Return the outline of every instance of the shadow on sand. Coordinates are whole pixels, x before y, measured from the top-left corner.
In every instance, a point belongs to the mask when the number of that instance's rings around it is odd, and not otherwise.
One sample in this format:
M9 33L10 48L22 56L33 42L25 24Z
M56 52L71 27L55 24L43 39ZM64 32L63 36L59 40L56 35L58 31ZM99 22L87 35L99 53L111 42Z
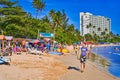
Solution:
M0 65L6 65L10 66L10 63L6 63L8 62L4 63L1 63Z
M80 69L75 67L70 66L69 65L67 69L69 70L74 69L72 70L80 71Z

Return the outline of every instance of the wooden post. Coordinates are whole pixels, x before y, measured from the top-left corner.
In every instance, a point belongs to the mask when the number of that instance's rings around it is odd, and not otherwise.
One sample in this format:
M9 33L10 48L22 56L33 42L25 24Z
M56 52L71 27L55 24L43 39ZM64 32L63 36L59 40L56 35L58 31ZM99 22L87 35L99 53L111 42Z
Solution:
M2 50L4 50L4 38L2 41Z

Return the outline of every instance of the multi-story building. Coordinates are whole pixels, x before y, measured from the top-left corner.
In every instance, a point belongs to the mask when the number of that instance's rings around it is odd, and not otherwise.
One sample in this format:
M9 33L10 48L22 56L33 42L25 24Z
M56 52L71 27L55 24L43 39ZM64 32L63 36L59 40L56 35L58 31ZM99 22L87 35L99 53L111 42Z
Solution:
M80 15L80 31L82 36L84 36L84 35L89 33L89 34L93 35L94 34L101 36L100 35L108 34L111 30L110 25L111 27L111 20L110 19L103 16L96 16L90 13L86 12L81 12Z

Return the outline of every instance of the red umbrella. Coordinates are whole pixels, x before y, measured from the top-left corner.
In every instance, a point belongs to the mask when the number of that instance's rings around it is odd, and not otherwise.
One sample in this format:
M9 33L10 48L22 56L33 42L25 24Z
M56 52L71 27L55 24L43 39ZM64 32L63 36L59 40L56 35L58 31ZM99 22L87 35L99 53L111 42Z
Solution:
M39 40L35 40L34 43L34 44L38 44L39 42Z

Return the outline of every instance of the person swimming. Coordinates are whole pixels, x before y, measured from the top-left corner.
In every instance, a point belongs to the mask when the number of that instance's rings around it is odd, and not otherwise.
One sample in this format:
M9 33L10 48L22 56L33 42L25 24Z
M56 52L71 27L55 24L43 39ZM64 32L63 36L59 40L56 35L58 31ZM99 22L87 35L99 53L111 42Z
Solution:
M119 51L118 47L114 47L115 52L118 52Z

